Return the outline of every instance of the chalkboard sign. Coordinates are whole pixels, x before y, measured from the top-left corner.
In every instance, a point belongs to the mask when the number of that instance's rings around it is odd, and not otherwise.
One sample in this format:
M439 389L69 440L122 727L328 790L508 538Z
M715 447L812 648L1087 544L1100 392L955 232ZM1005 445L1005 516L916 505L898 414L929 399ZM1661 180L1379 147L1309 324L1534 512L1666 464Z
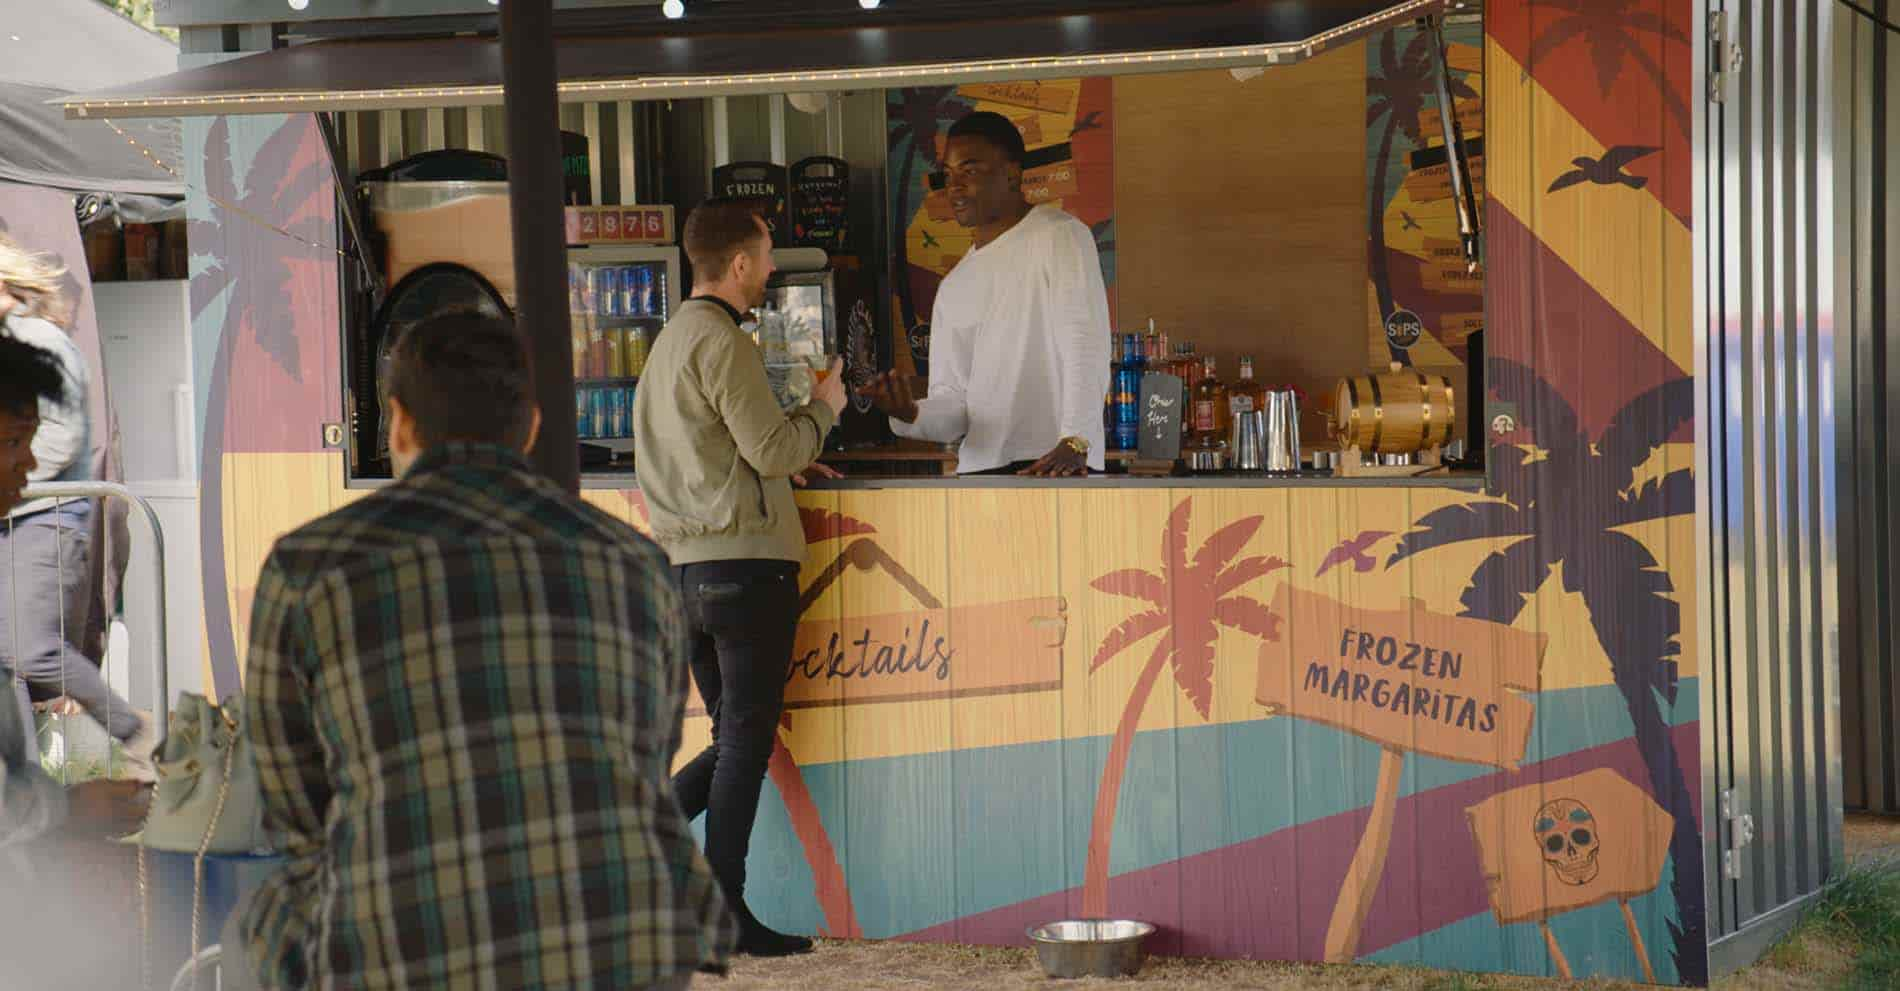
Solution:
M791 236L794 246L818 247L834 253L843 251L846 239L849 184L849 164L842 159L825 156L811 156L791 165L789 208L792 227Z
M715 167L712 173L713 196L755 200L762 205L761 211L771 231L774 247L790 247L789 220L787 208L787 171L784 166L765 161L743 161Z
M1163 373L1150 373L1143 376L1139 402L1141 418L1138 449L1141 460L1171 462L1179 457L1182 439L1183 383L1179 377Z

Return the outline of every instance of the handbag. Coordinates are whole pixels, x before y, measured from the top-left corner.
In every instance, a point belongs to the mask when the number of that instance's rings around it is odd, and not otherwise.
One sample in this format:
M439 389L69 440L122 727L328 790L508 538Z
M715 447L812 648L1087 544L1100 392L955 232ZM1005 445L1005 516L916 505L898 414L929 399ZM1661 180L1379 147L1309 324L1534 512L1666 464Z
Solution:
M273 852L273 844L262 823L262 803L254 755L244 727L241 696L232 695L216 706L204 695L181 694L156 764L158 778L143 830L136 836L145 986L150 987L150 937L147 850L193 854L193 882L190 975L193 988L198 984L205 857L209 855L264 855Z
M181 694L156 764L158 778L140 840L144 848L179 853L233 855L268 854L273 845L263 826L261 799L254 756L244 728L241 697L232 695L216 706L202 695Z

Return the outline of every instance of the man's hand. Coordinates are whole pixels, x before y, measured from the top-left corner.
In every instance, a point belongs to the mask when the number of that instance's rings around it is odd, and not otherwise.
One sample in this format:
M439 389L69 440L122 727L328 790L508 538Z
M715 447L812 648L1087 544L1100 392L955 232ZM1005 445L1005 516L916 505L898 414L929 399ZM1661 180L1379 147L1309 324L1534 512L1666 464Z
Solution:
M821 402L831 409L835 417L841 415L846 403L846 396L842 376L842 360L835 357L823 379L814 384L813 401Z
M894 418L906 423L914 423L919 414L919 408L908 378L895 369L878 375L866 388L859 390L860 395L872 400L881 411Z
M789 478L791 484L797 487L806 487L810 478L833 479L839 479L845 477L843 473L820 462L815 462L804 470L793 474Z
M1023 476L1060 477L1083 476L1089 472L1086 455L1064 442L1060 442L1052 450L1030 466L1018 473Z

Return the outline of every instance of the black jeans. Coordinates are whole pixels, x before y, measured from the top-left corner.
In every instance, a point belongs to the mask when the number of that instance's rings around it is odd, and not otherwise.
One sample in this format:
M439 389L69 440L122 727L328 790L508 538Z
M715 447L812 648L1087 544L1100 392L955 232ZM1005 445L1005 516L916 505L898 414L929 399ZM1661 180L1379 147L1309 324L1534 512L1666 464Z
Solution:
M688 616L692 673L713 725L713 743L676 774L672 785L688 820L706 812L705 854L725 892L735 899L743 896L747 852L765 775L776 742L799 608L798 563L781 561L743 560L693 564L674 569Z

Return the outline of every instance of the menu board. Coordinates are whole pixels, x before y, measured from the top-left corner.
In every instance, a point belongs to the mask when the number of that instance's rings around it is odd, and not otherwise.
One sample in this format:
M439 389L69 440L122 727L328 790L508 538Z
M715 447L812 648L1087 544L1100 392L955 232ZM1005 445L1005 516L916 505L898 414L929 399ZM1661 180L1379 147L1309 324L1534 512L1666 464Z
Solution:
M1143 376L1139 400L1141 415L1139 439L1139 458L1149 461L1172 461L1179 457L1181 448L1184 383L1178 376L1162 373L1150 373Z
M719 166L712 170L713 196L755 200L762 205L762 213L771 232L773 247L791 247L787 197L788 176L786 167L775 163L762 161L742 161Z
M820 247L830 252L843 251L848 231L849 164L842 159L826 156L811 156L791 165L789 206L792 243L796 246Z

